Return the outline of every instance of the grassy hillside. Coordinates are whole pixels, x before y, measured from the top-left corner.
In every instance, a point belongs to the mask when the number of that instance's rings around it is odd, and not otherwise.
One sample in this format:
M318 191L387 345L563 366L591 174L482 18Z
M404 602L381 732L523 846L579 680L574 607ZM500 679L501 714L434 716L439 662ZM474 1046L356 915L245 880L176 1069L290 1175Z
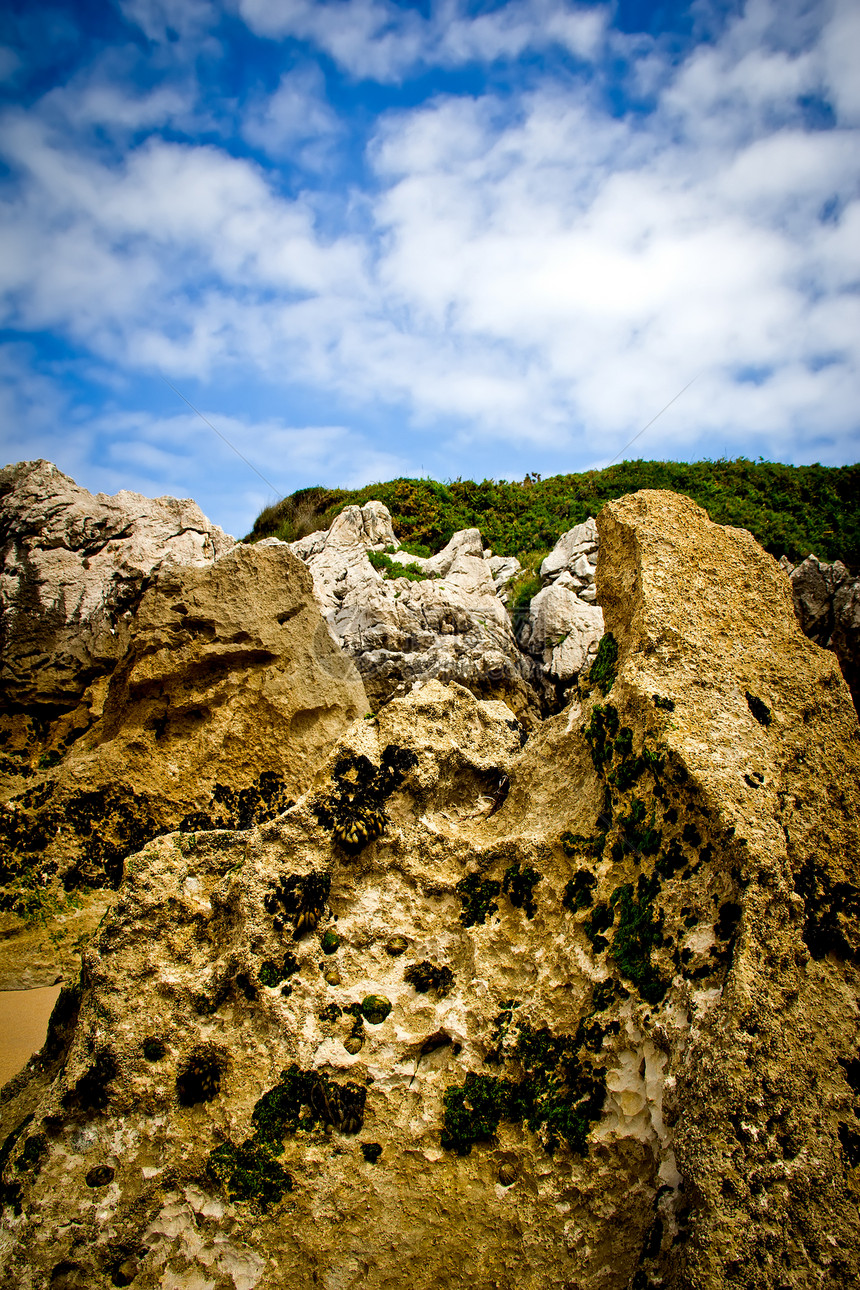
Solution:
M715 522L747 528L774 557L785 554L796 563L812 551L823 560L841 559L856 572L860 567L860 464L842 467L794 466L744 459L694 462L627 461L603 470L541 478L527 476L523 482L458 480L444 483L423 479L397 479L351 491L321 488L303 489L260 513L248 540L274 535L289 541L327 525L346 505L378 499L390 509L398 538L415 554L430 554L440 548L457 529L476 526L495 553L522 555L548 551L563 532L600 510L605 501L645 488L664 489L686 494L702 505Z

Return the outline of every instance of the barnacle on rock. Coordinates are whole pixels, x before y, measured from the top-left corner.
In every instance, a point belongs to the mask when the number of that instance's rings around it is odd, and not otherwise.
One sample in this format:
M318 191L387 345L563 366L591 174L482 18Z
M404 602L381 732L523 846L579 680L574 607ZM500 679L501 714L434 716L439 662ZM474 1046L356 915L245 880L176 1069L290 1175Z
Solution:
M286 1134L302 1130L307 1131L321 1124L328 1124L346 1134L358 1133L363 1124L366 1089L353 1083L336 1084L318 1071L304 1071L294 1064L282 1073L279 1083L265 1093L256 1103L252 1116L256 1138L271 1148L280 1149Z
M391 1011L392 1006L389 1000L383 996L377 995L369 995L364 998L360 1006L362 1015L369 1024L378 1025L383 1023Z
M404 953L408 947L408 941L403 935L396 935L389 938L385 944L385 949L387 953L393 957L398 956Z
M280 963L267 959L261 966L259 972L259 979L261 984L266 987L272 988L287 980L292 975L298 972L300 965L292 952L287 949Z
M325 910L331 887L331 876L326 872L315 871L308 874L281 875L268 890L263 902L267 912L276 916L274 922L278 922L277 911L281 908L292 920L296 939L306 932L315 930Z
M180 1105L188 1107L199 1103L211 1101L220 1091L221 1079L226 1066L226 1055L220 1047L209 1042L195 1046L176 1081L177 1095Z
M376 1164L382 1153L382 1145L374 1142L360 1143L360 1149L365 1161L371 1164Z
M438 967L425 960L419 963L411 965L404 971L404 980L413 986L418 993L427 993L432 989L441 996L448 995L454 980L454 975L450 968L446 966Z
M394 745L388 745L382 755L380 766L376 767L363 755L346 755L337 761L332 772L332 790L327 798L316 803L314 808L321 825L331 830L333 838L349 854L357 854L363 847L383 834L387 823L383 802L400 786L408 771L418 762L415 753Z
M329 955L335 953L340 946L341 942L340 936L332 930L327 930L321 938L321 947L324 954Z

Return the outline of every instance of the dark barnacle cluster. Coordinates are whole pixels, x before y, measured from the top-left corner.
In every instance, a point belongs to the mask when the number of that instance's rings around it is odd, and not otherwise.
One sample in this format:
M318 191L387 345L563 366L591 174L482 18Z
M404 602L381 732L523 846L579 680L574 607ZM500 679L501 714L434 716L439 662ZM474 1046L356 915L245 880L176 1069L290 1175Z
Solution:
M193 812L185 816L178 827L181 832L199 832L224 829L235 830L245 830L256 824L265 823L287 810L294 803L287 793L285 782L281 776L271 771L262 772L256 783L242 789L235 789L227 785L216 784L207 810Z
M286 918L292 922L296 940L305 932L315 930L324 912L331 885L331 876L325 872L312 872L305 875L296 874L282 875L273 883L264 899L264 907L273 916L273 925L277 932L283 932Z
M220 1090L222 1076L226 1067L226 1055L222 1049L211 1043L196 1045L176 1079L177 1095L180 1105L187 1107L212 1100L216 1097Z
M447 966L438 967L426 960L409 966L404 973L404 980L413 986L418 993L424 994L432 990L442 996L448 995L455 979L452 970Z
M399 787L406 775L418 763L415 754L396 745L388 745L382 755L380 766L376 767L363 755L347 755L337 761L332 772L332 790L327 799L318 801L314 808L320 824L330 830L336 842L349 854L357 854L363 847L383 834L387 823L384 807L385 800Z
M310 1131L321 1125L329 1125L344 1134L356 1134L363 1126L366 1088L351 1082L336 1084L318 1071L304 1071L294 1064L282 1073L278 1084L264 1094L256 1104L252 1115L255 1137L271 1149L281 1149L284 1137L299 1130Z

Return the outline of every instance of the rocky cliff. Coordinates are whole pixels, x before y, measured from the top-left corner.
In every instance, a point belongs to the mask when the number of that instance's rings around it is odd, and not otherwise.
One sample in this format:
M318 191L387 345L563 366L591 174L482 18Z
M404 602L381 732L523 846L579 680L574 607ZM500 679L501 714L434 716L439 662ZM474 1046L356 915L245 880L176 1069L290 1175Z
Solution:
M80 949L110 902L128 855L165 830L244 825L279 814L307 785L338 735L368 707L358 673L333 640L315 603L308 569L284 548L242 546L208 524L193 503L126 495L93 498L47 463L39 462L3 471L2 630L4 636L0 840L0 988L47 984L76 969Z
M596 591L607 633L568 705L528 738L510 706L455 684L426 681L340 730L296 803L266 822L209 820L150 839L127 863L118 899L84 952L81 979L63 991L43 1053L3 1093L2 1283L11 1287L356 1287L697 1287L850 1287L860 1278L860 1063L858 723L834 657L801 634L785 573L742 531L717 527L688 499L646 491L607 505L600 514ZM144 727L165 656L144 647L123 665L114 712ZM141 620L155 642L175 630L173 590ZM319 628L309 611L291 618L297 650L308 649ZM133 677L141 665L144 686L138 716Z

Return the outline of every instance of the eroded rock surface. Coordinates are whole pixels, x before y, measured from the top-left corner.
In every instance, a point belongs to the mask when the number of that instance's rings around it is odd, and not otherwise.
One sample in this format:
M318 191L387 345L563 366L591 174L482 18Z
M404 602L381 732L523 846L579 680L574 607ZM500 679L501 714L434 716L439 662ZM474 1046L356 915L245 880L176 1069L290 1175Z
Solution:
M368 708L357 670L332 639L316 605L307 568L285 549L236 545L214 562L198 565L165 562L149 577L127 630L126 649L112 671L89 686L75 710L53 722L40 769L33 769L25 787L7 797L0 815L0 858L4 939L0 947L0 981L5 987L49 983L77 962L77 948L109 898L98 893L118 886L126 856L157 835L174 828L240 827L278 814L305 789L341 731Z
M2 1285L28 1290L95 1283L247 1290L257 1286L594 1288L853 1287L860 1276L860 1048L857 719L834 659L800 633L785 577L745 532L715 526L687 499L646 491L603 508L597 581L608 629L580 699L521 746L509 708L431 681L350 728L307 794L276 820L254 828L161 836L130 861L120 900L85 953L80 989L65 995L44 1053L4 1094Z

